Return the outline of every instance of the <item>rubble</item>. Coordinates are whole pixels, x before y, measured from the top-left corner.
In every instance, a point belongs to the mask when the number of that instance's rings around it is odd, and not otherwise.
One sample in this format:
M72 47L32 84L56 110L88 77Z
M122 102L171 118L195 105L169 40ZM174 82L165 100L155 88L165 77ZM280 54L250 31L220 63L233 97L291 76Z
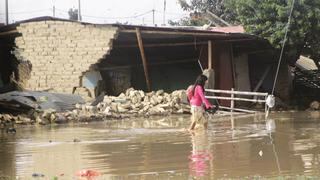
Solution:
M135 117L146 117L154 115L158 115L181 114L190 112L190 108L185 90L177 90L169 94L161 90L146 93L143 91L130 88L124 93L122 93L118 96L107 96L106 94L100 102L95 102L96 106L90 103L75 104L75 109L69 109L65 111L57 111L56 109L36 110L28 114L15 116L7 114L0 114L0 124L8 123L12 122L20 124L31 123L31 124L35 123L43 125L53 123L66 123L72 121L87 121L108 118L113 119Z
M131 115L140 116L176 114L182 113L189 112L190 108L188 104L187 98L186 94L184 90L179 90L175 91L170 94L166 93L162 90L154 91L147 93L140 90L136 90L132 88L128 88L125 93L121 93L118 97L112 96L104 96L103 101L99 102L96 106L92 106L88 104L77 104L76 106L80 113L95 113L102 114L108 116L112 116L117 114L124 115Z
M310 103L310 109L313 110L319 110L320 108L320 103L318 101L314 101Z

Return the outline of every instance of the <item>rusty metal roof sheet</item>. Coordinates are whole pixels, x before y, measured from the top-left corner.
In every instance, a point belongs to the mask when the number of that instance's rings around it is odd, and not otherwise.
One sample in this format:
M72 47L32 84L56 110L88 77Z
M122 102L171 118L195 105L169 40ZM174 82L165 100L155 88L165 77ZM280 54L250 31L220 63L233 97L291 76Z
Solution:
M157 27L145 26L133 25L111 24L95 24L83 22L74 21L72 20L52 17L48 16L43 16L45 17L40 17L19 21L15 23L0 27L0 32L4 32L14 30L22 23L34 22L45 21L57 21L74 22L84 24L99 26L110 26L117 27L123 32L129 32L136 29L137 28L141 29L143 31L152 31L157 32L163 34L175 34L184 33L191 36L212 36L210 37L218 36L222 36L232 38L248 38L256 40L262 40L262 38L260 38L254 35L248 34L246 34L239 30L239 27L230 27L228 31L227 29L229 28L215 28L213 27L208 30L203 30L186 28L176 27Z
M44 92L30 91L22 91L24 92L16 91L11 91L13 92L3 93L5 94L0 94L0 108L2 105L2 107L10 109L14 109L23 111L25 108L25 110L36 109L44 110L49 109L53 109L59 112L60 111L70 110L75 108L75 104L80 103L84 103L84 101L80 96L76 95L63 94L55 93Z

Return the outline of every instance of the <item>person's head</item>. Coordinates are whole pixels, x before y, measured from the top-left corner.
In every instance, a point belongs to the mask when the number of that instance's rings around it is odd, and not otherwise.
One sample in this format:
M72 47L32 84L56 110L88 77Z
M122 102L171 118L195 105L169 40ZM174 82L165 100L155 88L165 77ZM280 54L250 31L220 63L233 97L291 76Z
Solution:
M204 86L208 78L204 75L202 74L198 76L194 84L194 88L193 91L193 93L195 88L198 84L199 85L204 89Z

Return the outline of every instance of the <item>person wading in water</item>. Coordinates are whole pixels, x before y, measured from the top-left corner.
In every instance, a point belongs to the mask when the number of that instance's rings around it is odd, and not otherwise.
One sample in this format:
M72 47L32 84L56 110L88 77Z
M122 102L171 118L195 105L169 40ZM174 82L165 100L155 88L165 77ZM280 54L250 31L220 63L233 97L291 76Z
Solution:
M204 86L208 78L204 75L199 75L196 80L193 86L190 86L187 91L188 98L191 106L191 122L190 126L188 130L192 131L196 129L202 128L206 130L208 125L208 121L205 117L204 112L205 114L205 110L203 106L203 103L206 109L210 109L214 107L205 97L204 94Z

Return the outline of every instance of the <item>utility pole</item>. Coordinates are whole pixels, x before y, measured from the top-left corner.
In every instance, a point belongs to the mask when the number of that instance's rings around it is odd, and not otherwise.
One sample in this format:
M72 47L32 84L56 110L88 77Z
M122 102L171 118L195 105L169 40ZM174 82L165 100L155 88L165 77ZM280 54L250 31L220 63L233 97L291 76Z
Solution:
M164 0L164 6L163 19L163 25L165 26L166 25L165 20L166 6L166 0Z
M52 0L52 7L53 5L52 10L52 16L55 17L55 0Z
M81 14L81 5L80 0L78 0L78 21L82 21Z
M155 9L152 9L153 17L153 25L155 25Z
M5 0L5 4L6 16L6 25L10 24L9 23L9 19L8 6L8 0Z
M53 5L53 17L55 17L55 5Z

